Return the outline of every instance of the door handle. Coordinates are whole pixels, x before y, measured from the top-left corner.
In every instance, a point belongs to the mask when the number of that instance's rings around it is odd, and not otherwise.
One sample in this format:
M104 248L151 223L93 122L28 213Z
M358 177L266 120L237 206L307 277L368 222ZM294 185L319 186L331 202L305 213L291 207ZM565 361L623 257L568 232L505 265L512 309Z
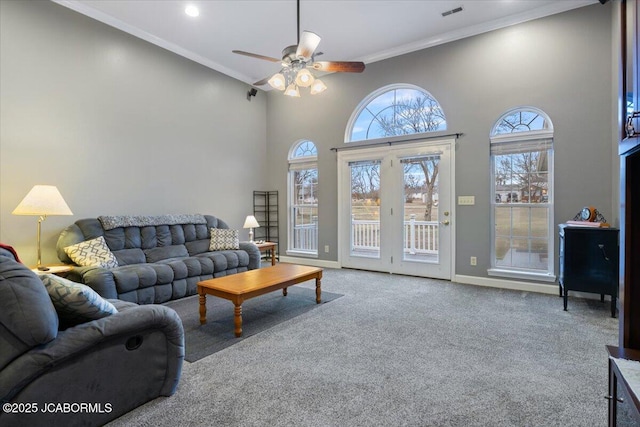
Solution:
M450 223L450 221L449 220L446 220L439 222L444 225L449 225Z
M602 251L603 256L606 261L610 261L609 257L608 257L604 247L606 245L602 244L598 244L599 249Z

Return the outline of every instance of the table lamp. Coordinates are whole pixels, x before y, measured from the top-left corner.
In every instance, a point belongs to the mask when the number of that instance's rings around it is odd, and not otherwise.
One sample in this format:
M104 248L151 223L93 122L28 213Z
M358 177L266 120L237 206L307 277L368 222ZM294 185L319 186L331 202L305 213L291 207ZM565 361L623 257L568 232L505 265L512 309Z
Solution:
M246 217L245 222L243 228L249 228L249 240L250 242L254 242L253 237L254 237L253 228L255 228L260 227L260 226L256 219L254 215L250 215Z
M15 209L11 214L18 215L28 215L39 216L37 227L37 270L45 271L50 270L41 264L41 223L45 220L48 215L73 215L73 214L58 190L57 187L49 185L35 185Z

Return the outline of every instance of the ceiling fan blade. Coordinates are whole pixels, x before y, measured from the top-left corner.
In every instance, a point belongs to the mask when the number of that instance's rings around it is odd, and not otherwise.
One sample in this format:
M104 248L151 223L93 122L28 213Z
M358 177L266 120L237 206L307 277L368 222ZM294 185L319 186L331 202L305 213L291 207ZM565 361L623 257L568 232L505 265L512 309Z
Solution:
M238 54L251 57L268 61L273 62L281 62L281 59L278 59L262 55L252 53L238 50L233 50L232 52L236 54Z
M314 33L309 31L303 31L296 52L296 56L299 58L303 58L306 60L310 60L314 52L320 43L321 37Z
M312 64L313 69L321 71L334 72L350 72L359 73L363 72L365 68L365 64L362 62L336 61L317 61Z
M254 83L253 82L253 86L260 86L268 84L268 82L271 77L270 75L269 77L267 77Z

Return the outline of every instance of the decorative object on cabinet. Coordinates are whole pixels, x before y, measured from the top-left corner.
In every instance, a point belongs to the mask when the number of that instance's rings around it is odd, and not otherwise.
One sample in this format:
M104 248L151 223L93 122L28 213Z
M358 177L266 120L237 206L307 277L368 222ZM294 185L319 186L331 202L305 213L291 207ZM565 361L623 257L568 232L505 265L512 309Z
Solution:
M14 210L11 214L18 215L28 215L39 216L37 227L37 263L36 268L42 271L46 271L49 269L41 264L41 223L45 220L48 215L74 215L56 187L51 185L35 185Z
M566 222L567 225L573 225L593 227L610 227L605 218L595 207L591 206L586 207L582 208L582 210L576 214L572 220Z
M278 200L278 191L253 191L253 202L254 216L261 225L255 232L255 240L258 241L277 243L276 255L279 255L279 218L278 211L279 207ZM269 253L264 255L269 257Z
M631 138L640 136L640 132L636 131L635 127L634 126L634 120L638 118L640 118L640 111L635 111L628 116L626 124L626 132L627 138Z
M572 226L565 224L559 224L559 239L560 243L559 256L560 272L559 276L560 294L563 298L564 310L567 311L568 295L569 290L592 293L600 293L602 302L605 295L611 295L611 316L616 317L616 301L618 294L618 277L619 251L618 236L619 230L614 228L596 228Z

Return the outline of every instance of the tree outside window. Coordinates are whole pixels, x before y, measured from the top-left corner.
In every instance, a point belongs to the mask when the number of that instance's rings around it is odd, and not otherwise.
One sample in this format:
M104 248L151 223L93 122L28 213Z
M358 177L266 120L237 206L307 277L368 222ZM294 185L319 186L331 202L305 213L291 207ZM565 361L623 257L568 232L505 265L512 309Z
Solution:
M446 118L437 100L426 91L412 85L393 85L375 92L364 100L351 121L347 142L375 139L405 135L425 133L446 130ZM404 163L405 177L409 177L405 184L405 194L422 194L424 202L424 220L431 222L434 208L437 203L438 158L422 158L411 162ZM357 188L362 187L363 198L377 200L377 196L364 194L367 188L377 188L371 183L379 169L375 164L361 166L357 170L357 176L352 176L352 182ZM414 200L407 200L408 204Z
M551 186L553 171L552 166L553 130L549 118L540 110L529 107L510 111L501 117L495 125L491 135L492 185L492 220L493 224L492 237L493 244L492 269L495 273L500 270L525 274L530 273L553 276L553 241L552 236L553 190Z

